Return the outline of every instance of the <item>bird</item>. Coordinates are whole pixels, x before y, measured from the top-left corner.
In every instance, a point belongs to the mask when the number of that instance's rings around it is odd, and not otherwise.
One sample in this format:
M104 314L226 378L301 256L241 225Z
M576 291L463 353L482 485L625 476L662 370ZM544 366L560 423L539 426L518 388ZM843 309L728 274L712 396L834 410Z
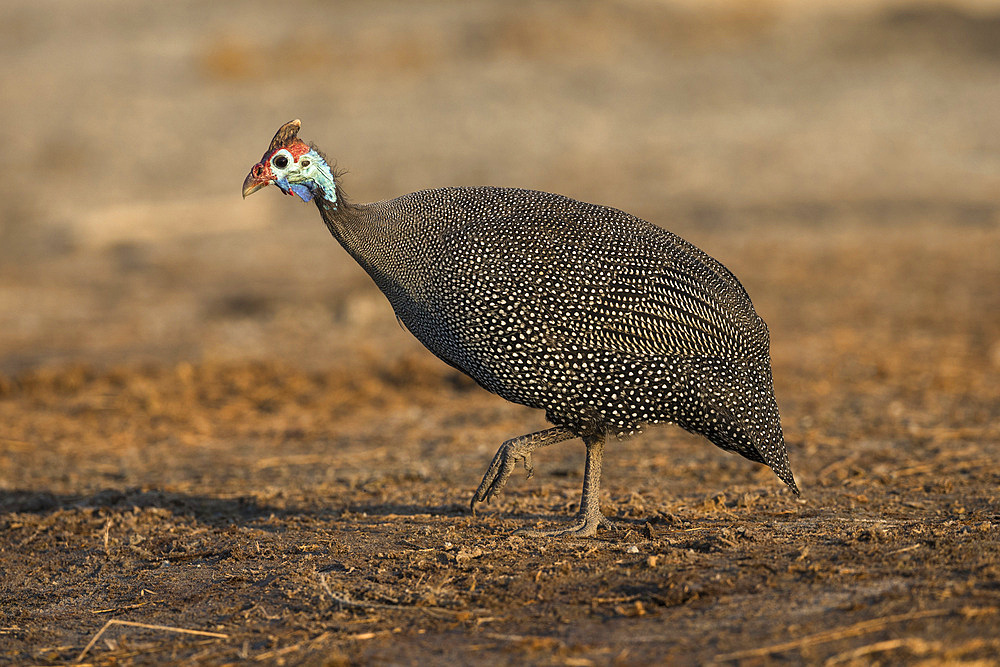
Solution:
M589 537L612 525L600 509L601 468L606 440L628 438L655 424L674 424L744 458L769 466L795 495L799 494L788 460L771 373L768 329L737 277L718 260L669 231L617 209L534 190L484 186L429 189L369 204L351 203L341 187L342 174L317 146L298 139L299 119L281 125L260 161L253 165L243 184L243 198L270 184L317 207L329 232L367 273L388 300L399 322L438 358L467 375L486 390L514 403L543 410L551 428L506 440L496 452L472 498L471 509L498 496L519 462L531 478L535 450L578 437L585 443L586 456L579 512L570 524L549 531L521 530L520 534Z

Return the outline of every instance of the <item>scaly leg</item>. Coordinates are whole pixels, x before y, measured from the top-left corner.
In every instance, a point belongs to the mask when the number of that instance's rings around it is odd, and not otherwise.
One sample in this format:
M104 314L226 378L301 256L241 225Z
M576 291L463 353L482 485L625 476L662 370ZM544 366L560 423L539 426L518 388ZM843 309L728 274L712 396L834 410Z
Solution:
M525 530L520 530L515 534L530 536L559 536L590 537L596 535L599 526L610 527L610 521L600 512L599 497L603 451L605 440L604 434L596 436L591 436L584 439L587 450L586 464L580 508L576 521L568 527L549 531Z
M477 502L486 502L498 495L508 480L517 462L522 459L529 480L533 473L531 453L536 449L576 437L577 436L566 428L556 427L507 440L501 445L494 457L471 501L471 509L474 515Z

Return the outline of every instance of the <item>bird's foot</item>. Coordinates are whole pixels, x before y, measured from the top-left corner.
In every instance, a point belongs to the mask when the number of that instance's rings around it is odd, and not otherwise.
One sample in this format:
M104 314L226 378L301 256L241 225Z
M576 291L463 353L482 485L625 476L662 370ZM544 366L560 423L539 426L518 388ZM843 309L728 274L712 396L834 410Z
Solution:
M590 514L580 513L572 524L566 527L550 530L522 529L515 531L514 535L530 537L592 537L596 535L599 527L612 529L612 523L598 511Z
M522 461L526 472L526 476L529 480L533 474L533 467L531 457L531 452L535 447L532 442L525 442L525 438L516 438L503 443L495 455L473 497L470 506L473 514L477 503L488 501L499 494L507 482L518 461Z

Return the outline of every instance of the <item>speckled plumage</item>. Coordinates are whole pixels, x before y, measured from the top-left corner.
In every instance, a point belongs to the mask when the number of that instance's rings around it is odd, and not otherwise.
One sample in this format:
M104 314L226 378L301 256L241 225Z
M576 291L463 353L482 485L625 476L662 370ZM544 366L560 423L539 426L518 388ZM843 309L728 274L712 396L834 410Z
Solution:
M678 236L621 211L542 192L510 188L474 187L427 190L367 205L316 200L328 229L378 284L400 320L432 353L506 400L544 410L553 432L505 455L499 479L485 478L472 503L498 493L517 459L530 468L530 450L558 440L581 436L590 447L608 435L628 436L649 424L672 423L704 436L718 446L767 465L797 493L787 457L771 380L768 331L738 279L723 265ZM593 515L584 533L596 531ZM597 450L597 481L599 485L600 454Z

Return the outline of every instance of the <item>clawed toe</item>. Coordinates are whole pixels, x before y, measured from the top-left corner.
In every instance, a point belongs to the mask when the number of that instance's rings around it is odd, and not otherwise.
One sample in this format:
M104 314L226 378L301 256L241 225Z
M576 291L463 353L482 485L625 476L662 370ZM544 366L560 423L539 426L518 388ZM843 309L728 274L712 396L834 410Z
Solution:
M533 474L533 467L530 449L520 446L518 442L506 442L499 449L495 455L472 499L471 504L473 511L477 502L487 502L492 498L499 495L519 461L522 461L526 472L526 476L529 480Z
M470 505L471 512L475 514L476 504L488 502L501 493L514 469L519 461L523 463L527 480L533 476L532 452L536 449L574 437L572 432L564 428L556 427L509 440L503 443L494 456L471 500Z
M531 454L530 452L527 452L522 458L525 471L526 475L525 479L530 480L533 476L533 466Z
M599 528L611 529L613 524L604 516L599 514L595 516L579 516L573 523L566 527L550 530L520 529L514 532L514 535L529 537L592 537L596 535Z
M509 454L501 448L495 457L475 492L471 501L471 507L474 514L476 504L480 502L487 502L501 491L510 475L515 463L509 460Z

